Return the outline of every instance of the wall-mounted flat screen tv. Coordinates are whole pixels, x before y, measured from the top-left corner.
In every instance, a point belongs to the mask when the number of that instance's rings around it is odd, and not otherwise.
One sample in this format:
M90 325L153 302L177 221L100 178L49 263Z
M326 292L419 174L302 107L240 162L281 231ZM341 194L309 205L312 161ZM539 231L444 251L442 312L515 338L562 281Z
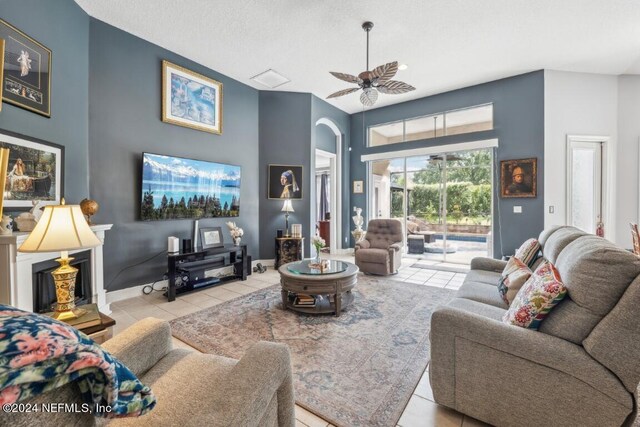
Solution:
M148 220L189 219L227 217L238 217L240 210L240 194L241 172L240 166L148 153L143 153L142 187L141 204L141 220Z

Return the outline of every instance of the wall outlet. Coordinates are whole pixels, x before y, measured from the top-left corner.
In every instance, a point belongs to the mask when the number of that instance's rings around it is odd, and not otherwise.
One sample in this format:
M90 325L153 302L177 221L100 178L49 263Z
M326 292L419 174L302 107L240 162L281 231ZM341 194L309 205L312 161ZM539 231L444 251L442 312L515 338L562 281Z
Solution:
M513 208L513 212L516 213L522 213L522 206L514 206Z
M555 210L554 206L550 205L548 209L548 212L551 214L553 214Z

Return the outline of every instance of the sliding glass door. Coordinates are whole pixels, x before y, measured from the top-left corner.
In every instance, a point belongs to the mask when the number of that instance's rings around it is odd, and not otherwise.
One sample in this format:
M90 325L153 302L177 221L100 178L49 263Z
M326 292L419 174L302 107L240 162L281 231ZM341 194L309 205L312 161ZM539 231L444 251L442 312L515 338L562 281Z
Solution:
M387 160L372 161L370 165L371 176L369 192L370 208L370 218L396 218L403 221L408 236L413 236L411 244L406 246L410 255L435 261L468 264L473 257L491 255L492 185L492 151L487 149L452 153L444 153ZM416 236L422 236L424 240L423 249L416 247Z

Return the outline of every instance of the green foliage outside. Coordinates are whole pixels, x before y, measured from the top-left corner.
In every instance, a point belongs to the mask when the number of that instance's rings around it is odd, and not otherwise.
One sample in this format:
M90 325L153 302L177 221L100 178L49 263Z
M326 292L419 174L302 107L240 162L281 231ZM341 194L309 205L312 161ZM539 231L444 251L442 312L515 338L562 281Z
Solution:
M447 223L464 224L489 225L491 217L491 156L489 151L477 151L463 154L454 160L447 160ZM407 173L408 177L413 184L408 191L409 198L408 215L413 215L429 223L436 224L444 223L439 210L441 199L440 195L443 190L442 179L442 161L430 161L425 168L421 170ZM393 217L403 218L403 191L392 191L391 198L391 213ZM398 173L391 176L391 182L399 186L404 186L404 174Z

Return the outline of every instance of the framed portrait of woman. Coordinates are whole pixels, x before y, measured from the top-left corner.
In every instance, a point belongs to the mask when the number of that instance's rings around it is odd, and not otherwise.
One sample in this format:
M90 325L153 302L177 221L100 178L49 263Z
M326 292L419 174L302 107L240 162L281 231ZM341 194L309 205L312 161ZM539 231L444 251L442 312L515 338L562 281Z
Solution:
M269 164L268 189L268 199L302 199L303 171L303 166L281 165Z

